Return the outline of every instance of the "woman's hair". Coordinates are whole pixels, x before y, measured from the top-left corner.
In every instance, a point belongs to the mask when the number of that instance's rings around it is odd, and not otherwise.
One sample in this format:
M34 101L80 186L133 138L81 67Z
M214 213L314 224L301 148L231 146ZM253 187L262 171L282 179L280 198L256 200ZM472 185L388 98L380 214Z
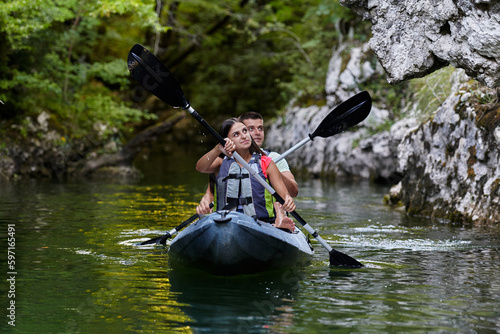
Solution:
M231 127L236 123L240 123L245 124L236 118L230 118L225 120L222 124L220 128L219 133L223 138L227 138ZM251 136L251 145L249 149L250 153L258 153L262 155L266 155L265 154L255 142Z

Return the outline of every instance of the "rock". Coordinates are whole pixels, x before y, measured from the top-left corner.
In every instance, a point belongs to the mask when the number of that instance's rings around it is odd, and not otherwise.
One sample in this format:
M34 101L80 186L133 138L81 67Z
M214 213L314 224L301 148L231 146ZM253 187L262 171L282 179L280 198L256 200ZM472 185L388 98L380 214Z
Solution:
M0 153L0 179L8 179L14 176L15 172L15 163L13 159Z
M398 172L397 147L403 135L404 131L415 125L416 120L406 120L394 127L395 134L387 131L370 136L370 132L375 134L381 125L387 122L389 111L372 105L372 110L367 118L359 124L360 130L355 132L347 131L328 139L317 138L289 156L287 160L294 169L317 175L329 175L341 178L355 178L370 179L393 184L393 175ZM297 143L312 133L324 118L341 102L351 97L356 93L360 91L359 84L369 80L378 75L383 74L383 70L379 66L374 67L369 63L361 60L371 58L366 54L371 52L366 45L353 48L347 65L342 72L342 51L348 48L346 44L341 46L332 55L326 80L327 106L311 106L304 108L293 106L289 107L285 116L277 120L266 133L266 147L281 152Z
M142 178L142 173L136 168L132 166L105 166L107 167L102 167L93 172L90 178L94 180L99 180L118 181L125 182L136 181Z
M469 221L475 223L500 222L500 151L495 131L500 126L500 102L488 102L480 96L484 94L497 97L494 90L489 90L484 87L477 89L477 83L471 83L463 73L457 72L453 90L431 119L406 134L398 147L399 169L406 173L401 185L403 185L403 199L407 212L434 217L448 218L455 221ZM465 92L474 92L465 97ZM476 84L475 90L469 85Z
M48 131L48 120L50 117L50 115L44 111L43 111L37 116L38 128L40 130L46 132Z
M341 4L351 8L372 22L372 37L369 44L387 73L389 82L394 83L423 76L448 65L464 69L467 74L490 87L500 87L500 15L500 2L496 0L425 1L413 0L393 1L383 0L379 1L369 0L340 0Z
M384 200L386 204L391 205L402 206L402 194L403 194L402 190L403 190L402 186L402 182L400 182L390 188L389 193L387 196L385 196Z
M384 75L382 67L378 64L374 67L367 61L362 60L370 57L365 56L370 52L367 44L360 47L353 47L350 52L350 58L343 71L342 61L343 63L342 55L348 47L352 47L348 42L340 45L334 52L330 60L325 85L325 91L327 95L327 105L331 108L343 101L351 97L353 93L359 91L358 86L378 74Z
M431 110L428 119L421 119L422 113L418 112L420 101L408 101L402 113L408 117L395 122L388 131L379 131L390 112L374 105L368 118L359 124L360 128L355 132L347 131L328 139L318 138L286 158L295 171L305 171L314 175L330 175L336 178L367 179L383 182L392 187L385 199L388 204L399 206L403 203L407 212L413 214L479 223L500 222L500 104L498 92L483 86L466 75L463 70L455 70L451 76L452 86L445 101L435 110ZM266 136L268 148L281 152L307 137L339 102L355 94L360 89L352 84L367 79L362 75L371 71L358 71L353 67L346 67L347 75L337 69L342 67L339 59L341 52L335 51L330 62L331 68L327 77L328 106L289 107L284 117L271 124ZM359 47L349 61L352 66L364 67L363 56L358 54L367 48ZM378 73L375 67L371 73Z

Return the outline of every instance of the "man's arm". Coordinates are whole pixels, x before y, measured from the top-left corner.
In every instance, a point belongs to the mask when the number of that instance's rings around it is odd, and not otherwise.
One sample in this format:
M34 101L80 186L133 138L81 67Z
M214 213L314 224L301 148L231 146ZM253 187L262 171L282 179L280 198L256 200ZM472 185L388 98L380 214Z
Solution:
M295 197L298 195L298 186L293 174L291 172L288 164L286 160L282 159L276 164L278 168L281 173L282 179L290 195L290 196ZM269 157L273 159L274 159L280 156L277 152L270 152Z
M212 210L209 205L214 201L214 197L213 190L210 183L207 186L206 192L200 201L199 205L197 206L196 211L199 215L207 214L212 212Z
M298 195L298 186L293 175L290 171L283 171L285 172L281 172L281 176L284 183L290 195L290 196L295 197Z

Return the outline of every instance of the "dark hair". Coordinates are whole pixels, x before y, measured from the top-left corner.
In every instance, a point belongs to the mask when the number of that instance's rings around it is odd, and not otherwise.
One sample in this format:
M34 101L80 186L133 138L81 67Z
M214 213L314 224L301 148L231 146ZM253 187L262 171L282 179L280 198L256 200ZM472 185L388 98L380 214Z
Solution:
M229 118L224 121L221 126L219 132L220 135L224 138L228 137L229 131L232 126L236 123L240 123L244 124L243 122L236 118ZM258 153L262 155L266 155L265 154L255 142L251 136L250 135L251 141L251 145L249 149L250 153Z
M239 121L243 121L249 119L259 119L263 120L263 118L261 114L257 112L253 111L249 111L239 116Z

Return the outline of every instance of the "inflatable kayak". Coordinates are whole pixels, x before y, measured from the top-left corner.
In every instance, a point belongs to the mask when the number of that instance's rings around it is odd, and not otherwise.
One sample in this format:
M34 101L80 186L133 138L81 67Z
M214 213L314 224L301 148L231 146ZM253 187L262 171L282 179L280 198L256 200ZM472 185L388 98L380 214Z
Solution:
M222 211L206 215L180 232L171 243L169 250L169 260L172 266L180 265L186 267L200 269L216 275L232 275L254 273L263 271L281 269L305 264L311 260L313 254L313 250L308 240L298 227L292 232L274 227L267 223L258 221L242 213Z

